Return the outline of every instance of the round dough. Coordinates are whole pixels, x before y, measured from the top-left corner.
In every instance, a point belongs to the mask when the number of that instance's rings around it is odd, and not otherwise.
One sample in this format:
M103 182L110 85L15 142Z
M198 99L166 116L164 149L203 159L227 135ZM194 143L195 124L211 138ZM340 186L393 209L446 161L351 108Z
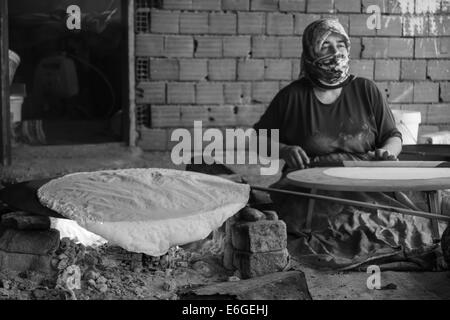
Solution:
M408 168L364 167L338 167L336 168L331 168L324 171L324 174L334 177L350 179L388 180L410 180L423 179L446 178L450 177L450 168Z

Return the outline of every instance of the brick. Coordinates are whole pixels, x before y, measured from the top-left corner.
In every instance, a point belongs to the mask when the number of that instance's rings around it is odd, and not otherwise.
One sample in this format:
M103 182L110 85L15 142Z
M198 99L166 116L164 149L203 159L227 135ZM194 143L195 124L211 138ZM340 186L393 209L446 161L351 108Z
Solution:
M265 106L263 105L239 105L241 106L237 106L236 123L236 125L241 126L252 126L258 121L265 111Z
M192 128L194 125L194 121L202 121L204 124L208 122L208 107L206 106L196 106L198 105L192 106L181 106L181 111L180 115L181 119L181 125L187 127Z
M351 37L350 40L351 44L350 53L350 58L354 58L359 59L361 58L362 48L362 39L360 38Z
M237 18L236 14L232 13L210 13L209 17L209 21L210 25L209 33L214 34L236 34L237 24Z
M237 223L232 226L232 244L235 249L255 253L281 250L285 249L287 245L287 241L286 224L282 221L272 221L262 220L253 222Z
M255 102L260 103L267 103L271 101L277 93L279 90L279 83L275 81L270 81L265 82L253 82L252 85L252 97Z
M335 8L337 12L354 13L360 13L361 11L361 0L335 0Z
M427 113L427 118L426 123L429 124L446 124L450 123L450 104L430 104Z
M243 82L233 82L229 83L224 83L224 97L225 103L234 104L247 104L251 102L251 84Z
M281 55L279 55L283 58L298 58L301 56L302 52L302 38L300 37L283 37L281 38L280 39L280 45Z
M208 18L208 13L202 12L182 12L180 15L180 28L179 32L185 34L203 34L208 33L209 29Z
M264 78L267 80L289 80L291 79L292 71L292 65L290 60L274 59L267 59L265 62L265 74Z
M419 103L426 103L439 102L439 83L431 82L415 82L414 85L413 101Z
M249 278L256 277L271 273L282 271L286 266L288 262L288 258L289 254L285 248L284 250L271 252L261 253L251 253L239 251L234 251L233 261L233 265L239 270L243 278Z
M193 10L197 10L202 11L200 10L209 11L220 11L221 9L221 0L192 0L192 6Z
M450 36L450 16L448 15L444 16L440 15L439 16L435 15L433 17L429 19L429 34L433 36Z
M427 36L429 32L429 26L428 17L424 16L409 16L403 18L403 36Z
M303 34L304 31L307 26L314 21L320 19L321 17L320 15L314 14L308 14L296 13L294 16L294 33L299 35Z
M49 274L52 273L51 260L52 259L51 255L42 255L26 254L6 252L0 250L0 270L8 270L18 272L32 271L36 271Z
M352 36L374 36L376 32L376 29L369 29L367 26L367 20L369 16L370 15L362 14L358 15L354 14L349 16L350 18L349 35Z
M300 61L298 60L293 60L292 63L292 80L295 80L299 78L300 72Z
M278 0L250 0L250 9L253 11L277 11L278 9Z
M351 73L352 73L360 77L366 78L369 79L373 79L374 75L374 61L372 60L350 60L350 67Z
M367 12L367 8L371 5L376 5L380 8L382 13L393 13L392 10L390 10L392 7L389 0L363 0L361 1L362 7L362 12Z
M418 14L433 14L438 10L439 10L441 0L434 1L430 1L416 0L415 3L415 12Z
M35 215L31 215L26 212L16 211L18 212L12 212L5 214L1 215L1 226L8 228L20 230L49 230L51 225L50 217Z
M427 117L429 106L430 105L424 104L402 104L401 106L401 110L408 111L420 112L421 114L421 123L426 123L427 121Z
M180 106L170 105L151 105L151 127L153 128L176 127L180 126Z
M142 150L147 151L167 151L167 144L168 138L166 129L152 129L144 127L140 129L140 136L138 141L138 145Z
M194 42L192 36L167 36L165 40L165 55L168 57L184 57L189 58L193 57L194 47Z
M195 57L222 57L222 39L219 37L210 37L206 36L204 37L196 37L195 40L197 43L197 48L195 52Z
M258 59L250 59L246 60L239 60L238 63L238 80L262 80L264 77L264 60Z
M441 82L440 85L440 101L445 102L450 102L450 82Z
M3 229L0 233L0 250L4 252L10 252L26 254L43 255L53 254L58 249L60 241L60 235L59 231L55 229L43 230L25 230Z
M250 0L222 0L222 9L226 11L248 11L250 8Z
M223 57L249 57L251 50L251 40L250 36L231 36L227 37L223 37Z
M426 71L427 67L426 60L402 60L401 65L401 79L404 80L425 80L426 76Z
M415 45L415 58L450 58L450 38L416 38Z
M291 12L305 12L306 8L306 0L279 0L279 7L280 11Z
M449 80L450 78L450 60L432 60L428 61L428 66L427 73L431 80Z
M387 58L388 56L388 49L389 39L387 38L369 38L364 37L362 40L363 51L362 52L362 58Z
M307 10L308 13L332 13L334 9L333 2L335 1L331 0L315 0L313 1L308 1Z
M142 91L142 95L136 95L136 103L160 103L162 104L166 102L165 97L166 90L164 82L141 82L137 84L137 89Z
M252 57L256 58L263 57L278 58L280 54L280 50L279 37L272 37L261 36L257 37L252 37Z
M389 16L382 16L381 19L381 29L377 29L376 31L377 35L382 36L402 36L402 29L403 27L402 22L402 18L399 16L395 16L391 15Z
M238 34L263 34L265 26L265 14L257 12L238 12Z
M207 59L179 59L180 71L180 75L179 79L183 81L204 80L207 76Z
M389 86L389 97L388 101L394 103L408 102L412 102L413 100L413 83L411 82L391 82Z
M179 76L179 68L178 61L174 59L152 59L150 62L150 78L153 80L177 80Z
M398 60L375 60L375 67L374 71L375 71L374 79L377 80L397 80L397 82L400 78L400 61Z
M272 35L292 35L294 28L294 19L292 14L282 13L269 13L267 17L267 34Z
M223 89L223 85L220 83L198 83L196 93L196 100L197 104L223 104L224 102Z
M389 43L388 54L390 58L412 58L414 53L413 47L414 43L414 39L398 38L389 38Z
M388 99L389 95L389 82L376 82L376 84L379 89L386 99Z
M192 0L164 0L163 3L163 7L164 9L173 10L191 10L192 8Z
M161 35L137 34L136 37L136 53L135 51L136 56L163 56L164 44L164 37Z
M182 83L172 82L167 83L167 102L170 104L191 104L195 103L195 88L193 83L181 82Z
M211 59L208 63L208 74L209 80L236 80L236 60L232 59Z
M209 119L211 126L221 127L226 126L234 126L236 122L236 115L234 111L235 107L231 105L223 105L221 106L213 106L209 108Z
M151 33L179 33L179 12L168 11L153 10L151 13Z

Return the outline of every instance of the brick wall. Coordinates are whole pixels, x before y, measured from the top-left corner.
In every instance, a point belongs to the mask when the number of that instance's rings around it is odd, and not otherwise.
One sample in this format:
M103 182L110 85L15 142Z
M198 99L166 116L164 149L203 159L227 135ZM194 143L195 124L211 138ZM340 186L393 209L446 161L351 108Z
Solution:
M428 132L447 128L450 123L450 0L161 0L136 0L136 48L137 116L141 148L152 150L166 150L173 144L169 142L171 131L177 127L192 128L194 120L203 120L203 127L249 127L257 120L277 91L298 77L300 69L299 58L302 50L301 39L304 28L317 18L335 16L344 26L352 40L351 59L352 73L374 80L387 97L392 109L422 111L422 130ZM367 26L367 6L377 4L382 12L381 29L370 30Z

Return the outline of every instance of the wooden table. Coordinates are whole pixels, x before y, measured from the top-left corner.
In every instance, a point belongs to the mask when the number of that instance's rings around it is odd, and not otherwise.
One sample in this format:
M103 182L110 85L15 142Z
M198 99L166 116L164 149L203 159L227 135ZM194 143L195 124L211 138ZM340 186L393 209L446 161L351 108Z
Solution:
M431 213L440 214L440 205L441 203L440 190L446 189L450 189L450 177L444 177L425 179L404 179L400 180L390 179L367 179L345 178L333 176L326 173L331 167L322 167L320 168L314 168L295 171L287 174L287 178L292 185L310 189L312 194L317 194L318 190L342 191L363 192L382 192L405 191L422 191L426 192L429 209ZM307 231L311 229L312 216L315 203L315 199L309 199L307 214L306 227ZM438 220L432 218L432 236L435 241L439 240ZM353 169L351 168L341 168L344 169Z

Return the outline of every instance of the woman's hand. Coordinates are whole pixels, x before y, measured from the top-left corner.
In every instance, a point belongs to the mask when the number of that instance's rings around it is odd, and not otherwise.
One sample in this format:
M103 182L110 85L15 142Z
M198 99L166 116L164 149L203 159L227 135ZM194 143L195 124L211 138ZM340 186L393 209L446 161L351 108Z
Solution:
M370 151L368 152L369 158L370 156L372 160L382 160L380 161L386 160L393 161L397 161L398 159L396 155L391 153L389 150L379 148L381 149L377 149L374 151Z
M310 162L309 158L306 153L301 147L297 146L291 146L285 145L280 148L280 158L284 160L288 166L289 168L296 169L304 169Z

